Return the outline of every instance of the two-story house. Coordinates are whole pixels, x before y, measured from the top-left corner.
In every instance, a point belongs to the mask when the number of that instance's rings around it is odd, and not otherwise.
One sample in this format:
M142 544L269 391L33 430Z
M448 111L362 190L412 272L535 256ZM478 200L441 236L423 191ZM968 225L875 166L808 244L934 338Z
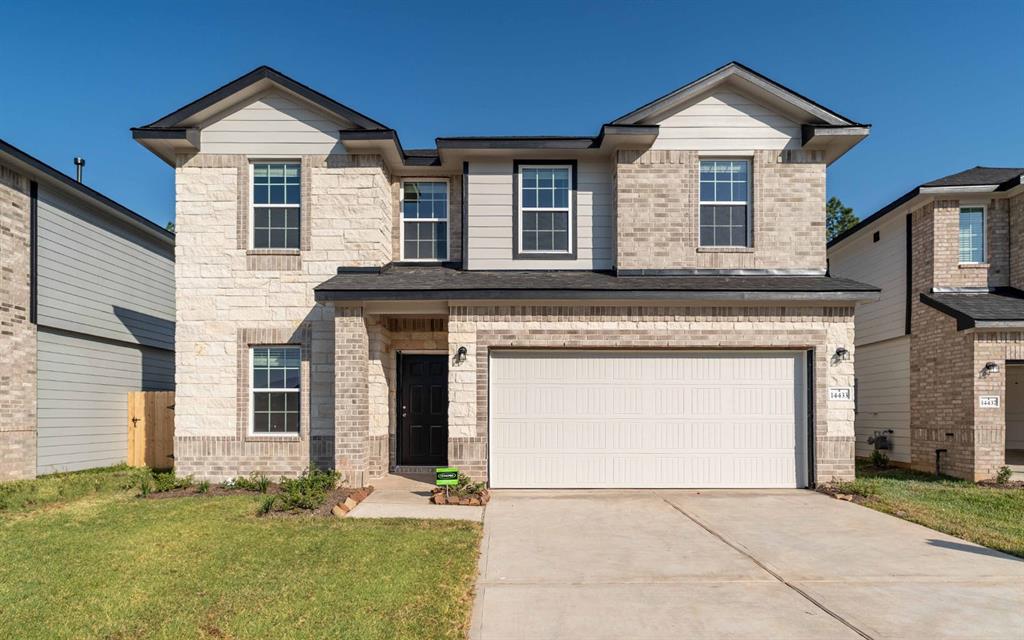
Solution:
M439 137L433 150L404 149L395 130L264 66L133 132L134 137L175 169L177 201L176 461L180 472L216 479L247 473L295 474L312 462L336 468L356 485L387 473L450 464L496 487L798 487L854 474L854 307L878 294L873 286L827 276L824 207L826 168L869 133L868 129L734 62L602 126L593 137Z
M1024 182L1024 169L976 167L920 185L830 242L828 252L831 274L875 283L882 288L879 300L859 308L856 319L858 404L856 419L859 455L869 455L880 434L891 448L883 450L892 459L918 469L945 473L973 480L992 477L1007 462L1024 472Z

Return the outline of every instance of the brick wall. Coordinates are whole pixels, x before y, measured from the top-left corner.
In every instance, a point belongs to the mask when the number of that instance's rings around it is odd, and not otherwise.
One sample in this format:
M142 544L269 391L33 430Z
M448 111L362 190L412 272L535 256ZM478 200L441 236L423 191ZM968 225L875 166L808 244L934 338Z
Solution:
M197 477L223 478L258 470L273 475L297 473L312 460L329 467L335 463L335 319L333 306L316 304L312 288L333 276L339 266L385 265L391 258L391 180L378 156L302 156L303 178L302 228L309 231L299 255L267 255L247 250L249 203L248 159L240 155L199 155L179 158L176 173L176 453L178 468ZM239 346L239 331L255 328L271 331L278 338L309 334L309 384L303 391L310 438L302 442L249 442L242 436L238 384L247 374L240 363L247 345Z
M1024 290L1024 193L1009 200L1008 211L1008 236L1010 248L1009 257L1010 282L1013 287Z
M833 363L832 356L839 345L853 349L853 309L849 307L751 306L717 307L704 306L626 307L572 305L568 306L452 306L449 321L449 349L466 346L470 354L462 365L452 367L449 376L449 462L484 480L486 472L487 432L487 350L500 347L607 348L657 349L662 348L780 348L815 351L815 425L817 481L852 478L854 473L854 429L853 402L828 401L828 386L853 386L853 360Z
M449 234L448 261L459 263L462 259L462 219L463 177L459 175L447 176L449 193L448 216ZM402 254L401 241L402 227L400 190L402 179L415 181L416 177L407 177L400 179L395 179L392 183L392 200L395 213L391 231L392 245L392 256L395 261L400 261Z
M30 187L27 178L0 164L0 481L35 477L36 466L36 328L30 321Z
M753 184L751 207L752 215L752 247L744 249L699 248L699 156L697 151L618 151L614 170L617 213L616 266L621 269L789 269L824 271L826 258L824 217L826 168L820 153L800 151L754 151L751 165Z

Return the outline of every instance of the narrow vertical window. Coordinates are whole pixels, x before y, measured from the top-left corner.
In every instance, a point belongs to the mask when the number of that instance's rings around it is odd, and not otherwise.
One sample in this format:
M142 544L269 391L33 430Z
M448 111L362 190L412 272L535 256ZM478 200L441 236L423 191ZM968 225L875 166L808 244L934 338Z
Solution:
M252 247L258 249L300 249L301 184L299 163L254 163L252 167L253 179L252 218L253 224Z
M749 199L750 189L750 169L748 160L705 160L700 162L699 226L700 230L699 245L703 247L747 247L750 243L749 225L750 215Z
M448 185L447 181L427 180L409 180L402 183L401 197L402 223L402 260L443 261L448 259L449 222L448 215Z
M252 365L251 391L252 421L252 432L256 434L297 434L299 429L301 374L301 348L296 346L274 346L272 347L253 347L251 351Z
M572 166L522 166L520 170L519 219L520 253L571 253L571 230Z
M979 264L985 262L985 211L983 207L962 207L959 214L959 262L965 264Z

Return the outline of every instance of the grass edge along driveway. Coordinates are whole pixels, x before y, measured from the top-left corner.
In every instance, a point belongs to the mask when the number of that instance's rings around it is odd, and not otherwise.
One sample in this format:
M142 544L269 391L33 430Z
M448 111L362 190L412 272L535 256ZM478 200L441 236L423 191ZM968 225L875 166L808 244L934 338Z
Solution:
M0 484L0 498L7 497L7 509L0 511L0 638L463 638L468 626L481 532L479 523L412 520L343 520L313 516L258 518L254 515L260 495L140 499L121 480L132 472L119 468L83 474L88 490L68 489L63 500L51 488L36 491L36 502L29 505L10 496L24 497L27 484L5 493L11 483ZM59 485L79 482L78 474L62 474ZM55 484L54 476L27 482Z

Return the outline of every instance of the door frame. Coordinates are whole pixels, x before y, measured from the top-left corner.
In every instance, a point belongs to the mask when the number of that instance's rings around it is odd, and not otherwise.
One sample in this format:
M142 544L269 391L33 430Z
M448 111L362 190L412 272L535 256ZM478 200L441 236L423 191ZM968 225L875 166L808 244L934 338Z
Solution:
M403 355L429 355L448 356L448 350L432 349L408 349L404 350L395 350L395 383L394 406L396 422L395 427L395 467L410 466L418 466L403 464L402 457L404 452L403 445L402 392L402 361ZM446 379L446 387L448 383Z
M606 347L575 348L558 346L547 347L539 346L520 347L510 346L494 349L489 347L487 357L487 422L486 466L488 477L488 486L491 486L493 449L492 416L493 399L492 394L492 357L495 351L502 353L523 352L588 352L654 353L663 352L703 353L786 353L797 358L797 371L803 378L804 392L796 388L797 395L803 406L794 408L798 421L795 426L798 430L795 441L798 488L813 490L816 486L816 432L815 428L816 410L814 377L816 372L815 361L816 349L807 347L732 348L672 347L647 349Z

